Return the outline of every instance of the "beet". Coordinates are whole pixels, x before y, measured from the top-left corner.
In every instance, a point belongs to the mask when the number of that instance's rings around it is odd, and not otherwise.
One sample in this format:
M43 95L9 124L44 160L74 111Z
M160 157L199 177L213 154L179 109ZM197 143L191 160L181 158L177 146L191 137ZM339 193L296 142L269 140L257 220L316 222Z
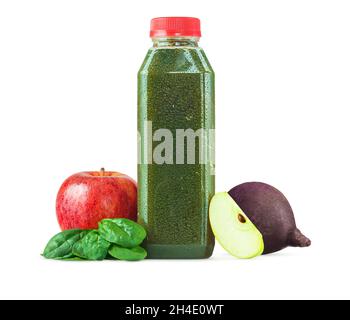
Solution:
M311 241L301 233L297 227L292 209L286 197L277 189L267 184L259 182L248 182L237 186L230 190L228 193L262 234L264 242L264 249L263 254L269 254L283 249L289 246L296 247L307 247L311 245Z

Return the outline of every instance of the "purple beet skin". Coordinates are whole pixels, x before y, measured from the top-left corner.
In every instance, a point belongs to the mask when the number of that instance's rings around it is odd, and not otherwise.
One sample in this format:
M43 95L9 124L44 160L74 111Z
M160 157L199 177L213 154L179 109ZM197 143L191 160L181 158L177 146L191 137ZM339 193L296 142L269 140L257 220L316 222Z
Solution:
M307 247L311 245L311 241L303 235L297 227L292 209L286 197L277 189L267 184L258 182L248 182L237 186L230 190L229 194L262 234L265 248L263 254L269 254L283 249L288 246L297 247Z

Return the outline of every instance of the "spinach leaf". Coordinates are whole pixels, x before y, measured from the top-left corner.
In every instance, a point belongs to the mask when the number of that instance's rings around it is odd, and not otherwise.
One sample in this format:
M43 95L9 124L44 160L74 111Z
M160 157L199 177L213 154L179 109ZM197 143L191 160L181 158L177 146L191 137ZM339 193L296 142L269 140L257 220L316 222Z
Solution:
M110 249L109 250L109 254L113 257L120 260L134 261L146 259L147 253L145 249L139 246L129 249L131 248L124 248L117 245L112 245Z
M83 259L92 260L103 260L107 255L110 244L109 242L102 238L95 229L84 236L80 241L76 242L73 248L73 254Z
M74 229L70 230L67 230L55 235L48 243L43 253L43 257L50 259L57 259L57 260L70 258L74 257L72 250L75 243L80 240L90 231L87 230Z
M73 256L69 258L60 259L63 261L85 261L87 260L74 256Z
M99 224L99 232L102 237L106 240L110 242L121 246L127 248L132 248L141 244L146 236L146 231L142 226L131 220L123 218L118 218L116 219L106 219L102 220Z

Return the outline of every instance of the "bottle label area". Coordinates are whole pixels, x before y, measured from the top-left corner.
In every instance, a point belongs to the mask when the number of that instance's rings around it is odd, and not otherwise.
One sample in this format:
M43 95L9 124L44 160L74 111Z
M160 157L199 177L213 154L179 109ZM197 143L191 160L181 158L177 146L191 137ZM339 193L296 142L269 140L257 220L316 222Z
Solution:
M187 128L178 128L174 129L164 128L160 128L154 129L152 121L145 121L141 127L142 132L138 132L138 164L153 164L157 165L186 164L194 164L209 165L211 168L211 174L215 175L215 129L209 129L201 128L197 129Z

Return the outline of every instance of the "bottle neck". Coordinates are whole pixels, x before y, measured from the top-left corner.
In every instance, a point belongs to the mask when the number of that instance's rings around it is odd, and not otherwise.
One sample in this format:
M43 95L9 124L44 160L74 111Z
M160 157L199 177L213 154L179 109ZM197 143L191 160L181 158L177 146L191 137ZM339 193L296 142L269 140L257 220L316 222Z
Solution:
M166 47L198 47L199 38L195 37L167 37L161 38L155 37L157 38L152 38L153 43L153 47L157 48Z

